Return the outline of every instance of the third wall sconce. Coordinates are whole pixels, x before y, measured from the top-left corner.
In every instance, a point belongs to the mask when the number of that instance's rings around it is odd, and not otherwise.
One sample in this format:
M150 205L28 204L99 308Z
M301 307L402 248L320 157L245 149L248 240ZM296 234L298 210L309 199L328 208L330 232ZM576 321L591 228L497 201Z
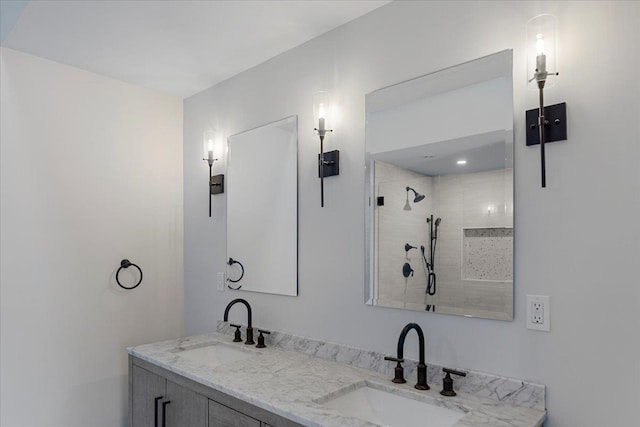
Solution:
M543 14L530 19L527 24L527 72L528 83L539 91L539 107L526 112L527 135L526 142L527 146L540 144L541 164L541 187L546 188L546 174L545 143L566 140L567 136L566 103L544 107L544 88L553 86L558 75L557 60L557 22L555 16L548 14Z
M324 178L332 176L339 175L339 151L335 150L325 153L324 150L324 140L327 134L334 131L330 128L335 112L330 93L323 91L314 93L312 98L314 122L317 126L314 130L320 138L320 152L318 156L318 174L321 181L321 207L324 207Z

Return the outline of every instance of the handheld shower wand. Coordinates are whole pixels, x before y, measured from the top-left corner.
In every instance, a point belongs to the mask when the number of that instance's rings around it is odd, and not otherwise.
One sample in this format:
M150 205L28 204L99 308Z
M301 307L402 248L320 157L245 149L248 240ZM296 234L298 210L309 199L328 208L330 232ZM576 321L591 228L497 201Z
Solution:
M426 249L424 245L421 245L420 249L421 249L422 256L426 265L427 269L427 271L429 271L431 270L431 266L429 262L426 257L425 250Z
M428 271L426 294L429 295L435 295L436 291L435 255L436 249L438 229L442 220L439 216L435 221L433 215L431 215L425 220L429 225L429 234L430 248L429 260L427 260L425 247L421 245L421 251ZM428 304L426 310L432 309L435 310L435 306Z
M436 289L436 276L432 266L427 259L425 252L425 247L423 244L421 247L422 256L427 268L427 282L426 295L435 295ZM432 305L427 305L427 312L431 306ZM435 310L435 306L434 307Z

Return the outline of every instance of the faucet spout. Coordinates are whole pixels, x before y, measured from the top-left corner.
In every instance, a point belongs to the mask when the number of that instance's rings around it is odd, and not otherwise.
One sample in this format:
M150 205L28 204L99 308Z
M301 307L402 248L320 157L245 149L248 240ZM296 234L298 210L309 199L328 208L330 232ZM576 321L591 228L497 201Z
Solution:
M414 323L410 323L405 326L401 332L398 342L397 349L397 358L403 359L403 354L404 344L406 337L410 330L415 329L418 335L419 343L419 364L425 364L425 341L423 332L421 328L418 324Z
M225 309L223 320L226 322L228 321L228 317L231 307L237 303L241 303L245 305L247 309L248 314L247 331L247 338L245 344L250 345L256 344L253 339L252 314L252 310L250 304L244 299L239 298L233 300L229 303Z

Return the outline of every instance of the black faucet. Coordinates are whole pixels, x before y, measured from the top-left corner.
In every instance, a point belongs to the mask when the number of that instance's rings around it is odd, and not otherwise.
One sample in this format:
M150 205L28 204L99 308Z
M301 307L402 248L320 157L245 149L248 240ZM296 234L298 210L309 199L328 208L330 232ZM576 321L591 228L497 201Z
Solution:
M244 304L247 308L248 313L247 336L245 344L250 345L256 344L253 339L252 314L252 310L250 304L246 300L238 298L231 301L227 306L225 310L223 319L226 323L228 320L228 316L230 308L236 303L240 303Z
M414 388L421 390L429 390L430 388L427 382L427 368L425 362L425 343L423 331L417 323L409 323L402 330L398 341L397 352L397 358L385 357L385 360L388 360L397 362L394 379L392 381L395 383L406 383L403 373L403 368L401 364L404 362L403 353L404 344L406 336L411 329L415 329L418 335L419 343L419 362L417 368L417 382Z

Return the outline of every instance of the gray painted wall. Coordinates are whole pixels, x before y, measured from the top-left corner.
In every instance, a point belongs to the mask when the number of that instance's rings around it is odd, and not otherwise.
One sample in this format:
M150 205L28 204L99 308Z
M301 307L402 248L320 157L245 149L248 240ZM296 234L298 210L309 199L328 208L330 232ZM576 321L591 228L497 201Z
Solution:
M640 399L640 342L635 337L640 327L640 295L635 265L640 254L640 176L637 161L640 156L640 106L639 71L640 2L395 2L186 100L184 139L185 257L186 334L212 331L231 298L245 297L253 304L255 325L393 354L399 330L408 322L416 321L426 330L428 360L449 366L467 368L540 382L548 386L549 426L623 426L638 425L637 403ZM363 302L364 262L364 95L372 90L508 48L514 48L515 168L515 319L511 323L365 306ZM223 129L229 135L293 114L299 114L299 298L215 290L215 273L225 268L225 196L215 196L213 220L207 217L207 166L201 159L201 136L207 128ZM561 76L557 85L546 93L547 103L568 102L569 141L550 145L547 151L547 189L540 189L539 151L524 146L524 110L536 106L537 94L526 88L525 24L529 18L541 12L554 13L559 19ZM341 150L341 176L325 181L325 209L320 208L316 161L319 143L313 134L311 93L329 87L340 99L342 118L325 145ZM551 333L536 332L525 329L525 294L551 295ZM598 386L613 387L599 373L616 382L616 393L607 393ZM246 322L242 309L233 308L232 320ZM407 355L416 358L416 347L412 339Z

